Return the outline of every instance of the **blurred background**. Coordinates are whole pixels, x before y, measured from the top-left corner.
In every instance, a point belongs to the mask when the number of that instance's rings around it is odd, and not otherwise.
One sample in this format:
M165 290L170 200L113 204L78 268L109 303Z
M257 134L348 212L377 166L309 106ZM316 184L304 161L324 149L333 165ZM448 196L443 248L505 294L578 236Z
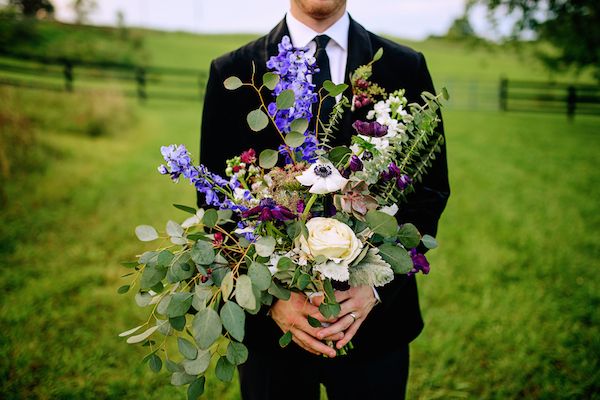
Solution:
M121 263L144 251L132 231L139 223L160 226L168 219L183 220L186 214L169 206L174 203L194 205L195 193L189 185L174 185L157 173L161 144L184 143L197 155L203 95L210 60L267 32L284 16L289 4L286 0L169 0L3 0L0 8L0 399L185 399L185 389L171 387L167 371L155 375L142 361L146 349L127 345L117 334L147 319L148 312L136 306L133 294L117 295L117 288L128 282ZM409 399L600 399L600 262L600 165L600 3L596 0L561 1L527 0L348 0L350 14L369 29L425 53L437 88L447 87L452 97L444 111L452 194L437 235L442 247L431 254L432 273L418 278L426 329L412 345ZM224 384L213 377L208 380L204 399L239 399L238 383Z

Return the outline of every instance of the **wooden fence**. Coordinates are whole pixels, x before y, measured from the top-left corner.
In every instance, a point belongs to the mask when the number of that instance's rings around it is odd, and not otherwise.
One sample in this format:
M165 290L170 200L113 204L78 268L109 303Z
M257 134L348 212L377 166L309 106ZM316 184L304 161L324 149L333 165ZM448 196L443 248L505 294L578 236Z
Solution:
M203 99L207 76L207 71L183 68L141 66L132 64L108 62L91 62L70 59L21 55L17 56L0 53L0 85L5 85L57 91L87 90L96 87L101 87L110 81L114 83L128 96L136 97L142 102L150 98L156 99L192 101L199 101Z
M572 119L576 114L595 115L600 116L600 86L579 84L571 84L548 82L521 81L501 79L499 90L499 108L503 111L521 111L532 112L563 113Z

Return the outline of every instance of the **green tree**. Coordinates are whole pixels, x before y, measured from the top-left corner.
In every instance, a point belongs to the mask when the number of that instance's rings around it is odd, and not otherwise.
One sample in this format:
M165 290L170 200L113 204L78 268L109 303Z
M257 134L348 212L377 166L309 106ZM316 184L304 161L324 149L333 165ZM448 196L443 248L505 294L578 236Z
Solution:
M40 12L44 14L52 14L54 11L54 7L50 1L51 0L10 0L9 4L14 6L24 15L30 17L38 16Z
M538 39L550 43L556 51L539 54L549 67L556 69L573 66L579 69L587 67L593 68L597 79L600 79L600 0L469 0L467 10L478 4L487 7L492 21L497 23L499 19L508 15L517 16L512 27L512 38L518 38L524 32L530 31L536 34Z

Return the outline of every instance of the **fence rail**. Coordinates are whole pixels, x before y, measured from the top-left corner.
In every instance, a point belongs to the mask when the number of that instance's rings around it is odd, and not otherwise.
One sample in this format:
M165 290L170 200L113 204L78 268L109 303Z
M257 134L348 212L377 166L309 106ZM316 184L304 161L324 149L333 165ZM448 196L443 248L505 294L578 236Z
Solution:
M124 90L125 95L137 97L141 101L146 101L149 97L168 100L188 100L199 101L203 98L207 77L207 71L184 68L144 66L125 63L105 62L93 62L52 57L43 57L28 55L16 55L8 53L0 53L0 84L5 85L56 91L61 90L71 92L75 90L86 90L90 88L89 82L113 80L123 84L131 83L133 90Z
M168 67L145 66L128 63L106 62L93 62L55 57L44 57L0 52L0 85L58 91L86 91L110 81L115 82L126 96L137 97L142 103L149 98L182 101L199 101L203 99L208 74L206 70ZM439 80L451 92L451 99L447 108L472 111L481 110L524 111L529 112L564 113L571 119L577 114L600 115L600 86L588 84L573 84L550 82L501 79L499 87L497 81L481 81L447 78Z
M573 84L550 82L541 82L501 79L499 90L499 106L502 111L552 112L564 112L571 119L577 114L596 115L600 116L600 86L585 84Z

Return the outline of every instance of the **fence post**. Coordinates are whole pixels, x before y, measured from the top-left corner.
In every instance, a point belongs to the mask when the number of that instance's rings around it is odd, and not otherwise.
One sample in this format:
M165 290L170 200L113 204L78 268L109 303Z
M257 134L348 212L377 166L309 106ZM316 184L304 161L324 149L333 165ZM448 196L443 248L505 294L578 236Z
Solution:
M507 107L508 87L508 79L507 79L503 77L500 81L499 94L499 107L501 111L507 111Z
M137 67L136 71L137 93L139 101L143 103L147 98L146 87L146 76L145 69L142 67Z
M71 62L72 61L66 60L64 63L64 68L63 72L65 80L65 90L69 92L73 92L73 66Z
M576 108L577 96L575 87L571 85L567 89L567 115L570 120L574 119Z

